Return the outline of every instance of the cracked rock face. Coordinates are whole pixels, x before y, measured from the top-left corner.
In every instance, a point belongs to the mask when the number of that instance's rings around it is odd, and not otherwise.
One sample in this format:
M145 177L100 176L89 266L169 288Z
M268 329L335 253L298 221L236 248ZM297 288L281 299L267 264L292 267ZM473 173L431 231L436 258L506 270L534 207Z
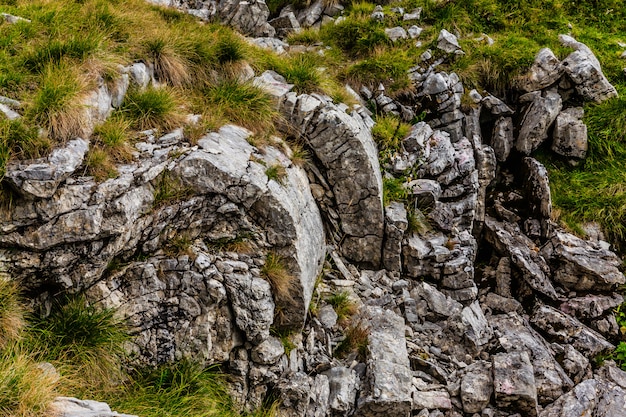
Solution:
M282 112L297 130L298 134L302 135L325 170L325 175L331 187L344 236L341 246L346 257L358 263L376 267L380 264L384 229L384 219L382 201L382 181L376 147L374 143L366 120L359 113L348 114L331 102L328 98L312 95L289 93L283 97L281 105Z

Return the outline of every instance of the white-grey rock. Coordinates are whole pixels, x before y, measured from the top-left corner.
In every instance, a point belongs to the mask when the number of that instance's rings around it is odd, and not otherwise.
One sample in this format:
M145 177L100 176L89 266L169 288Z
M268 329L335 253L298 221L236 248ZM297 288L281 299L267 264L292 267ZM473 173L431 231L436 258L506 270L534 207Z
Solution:
M260 364L265 365L270 365L276 363L280 357L284 354L285 350L281 340L275 337L269 337L254 348L251 352L251 356L253 361Z
M368 307L363 308L362 316L369 329L368 341L367 372L365 388L357 402L357 414L366 417L373 417L383 415L392 415L400 417L409 417L412 408L411 385L412 375L404 335L404 320L393 312L379 307Z
M514 135L513 137L514 129L513 122L511 117L499 117L496 121L494 125L491 141L491 145L494 151L496 157L499 162L505 162L507 159L512 149L514 141Z
M547 404L557 399L571 388L574 384L553 356L553 352L545 340L535 331L516 313L509 313L504 315L495 315L490 317L489 321L500 344L506 351L512 354L516 352L523 352L527 354L532 365L531 370L534 374L535 394L529 394L528 398L535 396L540 404ZM503 377L506 378L507 369L496 368L494 361L494 380L496 392L496 398L498 398L498 391L507 387L499 388L496 382L496 370L502 369Z
M462 51L456 36L444 29L442 29L439 34L438 39L437 48L447 53L457 53L457 51Z
M402 271L402 262L401 258L402 242L405 232L408 227L407 212L403 204L399 202L393 202L385 208L385 242L383 248L383 266L389 271Z
M533 366L528 354L522 351L513 351L509 353L500 353L493 356L493 375L496 404L498 407L513 412L522 411L525 416L536 417L538 413L537 405L537 393L533 371Z
M5 117L9 120L16 120L18 119L22 116L7 105L2 103L0 103L0 112L4 114L4 118Z
M55 192L58 186L70 176L82 164L89 147L88 142L79 138L74 140L69 141L65 147L55 149L47 158L43 158L33 161L13 161L8 163L6 168L5 179L9 181L23 196L31 199L36 198L50 198Z
M355 371L344 367L334 367L325 373L329 380L330 389L329 402L330 409L337 413L347 414L354 410L356 400L357 390L359 380Z
M253 83L256 86L262 89L267 93L277 99L288 93L293 88L293 84L288 84L284 78L275 72L270 70L267 70L258 77L254 78Z
M76 398L68 397L57 397L50 406L56 416L63 417L137 417L112 411L108 404L101 402L90 400L80 400Z
M399 27L388 28L384 30L386 34L392 42L396 42L400 40L407 39L408 37L407 32L404 28L397 26Z
M249 0L245 1L233 0L220 0L217 8L219 16L222 22L233 27L244 34L259 37L273 37L275 34L275 29L267 22L270 12L268 7L264 0Z
M565 72L573 81L576 85L576 90L583 98L597 102L601 102L613 97L617 97L618 93L606 78L602 72L600 63L591 50L584 44L567 35L559 35L559 40L562 45L575 49L562 63Z
M405 13L403 16L403 21L410 21L419 20L421 16L422 8L420 8L422 7L414 9L411 13Z
M289 93L283 97L281 108L284 115L305 139L324 168L336 202L342 230L345 237L341 246L344 255L354 261L376 267L380 264L384 230L384 220L382 200L382 182L377 151L368 124L371 119L355 112L350 115L340 109L325 97L303 94L299 96L294 93Z
M460 386L460 394L464 412L469 413L477 413L482 411L490 402L493 391L493 377L492 364L485 361L476 361L469 366L464 370L465 374L462 378Z
M563 232L557 231L546 246L542 248L542 254L548 260L553 271L554 280L569 289L577 291L609 291L626 282L624 275L620 272L619 267L621 263L618 257L613 252L603 249L597 244L583 240L573 235Z
M286 53L290 46L285 42L279 39L272 37L258 37L256 38L248 38L251 43L261 48L270 50L280 55Z
M18 16L13 15L6 13L0 13L0 17L2 17L7 23L11 24L15 24L21 22L27 23L31 23L31 20Z
M415 25L413 25L407 29L408 36L412 39L415 39L419 37L423 31L423 29Z
M561 96L557 93L552 91L548 91L542 94L535 94L526 98L521 98L520 100L530 99L531 103L524 114L516 143L516 149L525 155L529 155L539 147L548 137L548 131L560 112L562 107L562 101Z
M587 127L582 121L584 110L581 108L568 108L561 112L557 117L554 130L551 149L556 153L567 158L582 159L586 157L588 148L587 131Z
M549 48L542 48L537 54L528 74L522 82L521 85L524 90L528 92L540 90L549 86L555 83L561 78L564 73L564 68L560 61Z

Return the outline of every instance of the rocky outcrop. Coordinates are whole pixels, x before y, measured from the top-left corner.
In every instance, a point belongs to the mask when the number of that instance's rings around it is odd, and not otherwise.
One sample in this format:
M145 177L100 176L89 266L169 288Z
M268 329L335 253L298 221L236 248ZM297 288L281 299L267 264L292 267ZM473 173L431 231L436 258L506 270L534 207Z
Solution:
M125 414L121 414L111 410L108 404L101 402L90 400L81 400L70 397L57 397L50 406L50 410L55 416L64 417L137 417Z
M349 114L326 97L302 94L289 93L283 96L281 103L281 111L297 134L302 136L325 171L325 179L329 185L340 221L342 250L346 257L358 263L376 267L380 264L384 229L384 218L382 202L382 183L376 147L373 141L368 124L372 120L356 112Z

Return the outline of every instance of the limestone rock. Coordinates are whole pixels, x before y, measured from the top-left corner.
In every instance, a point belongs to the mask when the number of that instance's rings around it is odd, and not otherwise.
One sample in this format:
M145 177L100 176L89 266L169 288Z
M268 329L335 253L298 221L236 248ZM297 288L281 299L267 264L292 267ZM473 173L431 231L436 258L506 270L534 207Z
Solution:
M583 416L583 415L609 417L618 417L623 415L626 410L626 393L622 387L611 382L597 379L589 379L580 383L571 391L560 398L552 404L549 405L540 413L540 417L556 417Z
M508 353L501 353L493 356L493 375L496 404L500 407L514 412L519 411L523 412L525 416L536 417L538 412L537 407L537 393L531 360L526 352L515 351Z
M492 316L489 320L495 334L503 348L509 353L522 352L527 354L532 364L531 371L534 370L534 384L536 388L536 394L531 395L529 399L536 395L540 404L551 403L572 387L573 383L556 360L551 349L544 339L536 332L516 313L509 314ZM494 383L497 369L494 361ZM498 389L496 384L496 399ZM506 373L506 368L501 371Z
M596 357L613 349L613 345L607 341L601 335L584 325L574 318L565 314L554 308L543 304L539 304L535 308L531 317L531 323L544 332L547 336L556 341L563 344L570 344L577 350L590 358Z
M494 151L496 157L499 162L505 162L511 152L514 142L513 132L514 130L512 119L511 117L499 117L496 121L494 125L491 142L491 145Z
M545 167L538 161L531 157L524 157L522 161L524 176L524 187L531 212L537 219L546 221L551 218L552 210L552 204L548 173Z
M220 0L217 8L220 18L223 23L231 26L245 34L260 37L266 36L273 37L275 34L275 29L267 22L270 12L266 3L262 0L251 0L247 1L231 0Z
M68 397L57 397L50 406L51 410L53 410L55 416L64 417L137 417L112 411L109 405L105 403L91 400L80 400L76 398Z
M47 158L42 158L35 161L16 161L7 163L5 178L24 196L28 198L50 198L55 192L58 186L72 174L81 165L88 150L88 142L82 139L79 138L69 141L65 147L55 149Z
M355 371L344 367L334 367L325 373L329 380L330 387L329 406L333 412L346 414L351 412L354 408L356 400L358 379Z
M551 149L556 153L567 158L581 159L585 159L588 150L587 131L586 125L582 122L583 108L570 108L561 112L558 116L556 120Z
M576 90L583 98L597 102L601 102L618 95L616 90L605 77L601 69L600 63L589 47L582 43L577 41L573 37L566 35L559 35L559 41L565 46L576 50L561 62L565 72L572 80L576 85Z
M493 379L492 364L485 361L478 361L473 363L465 369L465 374L462 379L460 387L461 393L461 399L463 406L463 410L467 413L477 413L482 411L490 402L493 391Z
M281 15L267 22L275 29L277 36L282 38L285 37L291 33L300 30L300 25L294 13L292 11L287 13L281 13Z
M458 41L457 37L446 30L442 29L438 37L438 41L437 48L447 53L457 53L458 51L462 51Z
M520 232L518 227L508 224L499 222L488 216L485 219L485 236L488 242L493 245L498 253L509 256L512 262L522 273L523 278L531 288L544 294L553 299L557 299L556 292L549 278L550 274L550 270L544 258L535 249L534 243Z
M525 98L532 101L524 114L516 143L516 149L525 155L529 155L539 147L548 137L548 130L557 117L562 107L562 99L558 93L552 91L548 91L543 94L536 94Z
M407 39L408 37L407 33L405 29L401 27L395 27L391 28L384 29L386 34L392 42L396 42L400 40Z
M554 280L569 289L577 291L609 291L625 283L626 279L619 269L620 263L619 258L612 252L601 248L598 244L583 240L573 235L557 231L549 242L542 250L543 257L547 258L554 273Z
M389 415L401 417L410 415L412 402L411 391L412 375L404 335L404 320L391 311L376 307L366 307L363 316L369 326L366 386L357 403L357 414L366 417Z
M405 232L408 227L407 213L403 204L398 202L394 202L385 208L385 243L383 249L383 266L390 271L402 271L402 266L401 260L402 240Z
M540 90L549 86L555 83L560 79L564 72L564 67L559 60L549 48L542 48L537 54L528 74L522 83L522 87L528 92Z
M263 365L267 365L275 363L283 354L285 352L284 347L280 339L273 337L269 337L261 343L255 347L252 351L252 358L255 362Z
M286 118L299 130L324 168L335 199L343 233L345 234L342 245L342 250L345 256L356 262L376 267L380 264L384 230L384 220L382 200L382 180L376 147L372 138L366 119L361 115L355 112L350 115L343 111L327 99L319 96L301 95L290 93L283 97L281 108Z

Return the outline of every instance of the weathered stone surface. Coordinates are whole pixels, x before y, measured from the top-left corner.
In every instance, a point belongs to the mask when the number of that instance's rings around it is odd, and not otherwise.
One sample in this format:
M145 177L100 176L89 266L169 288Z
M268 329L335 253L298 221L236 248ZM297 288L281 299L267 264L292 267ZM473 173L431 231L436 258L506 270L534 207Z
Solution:
M385 241L383 249L383 266L390 271L402 271L402 262L401 258L402 242L405 232L408 227L407 212L403 204L398 202L394 202L385 208Z
M263 49L270 50L280 55L285 53L289 49L289 45L285 42L279 39L271 37L259 37L255 38L248 38L249 42Z
M258 77L254 78L253 83L252 84L262 89L273 97L278 99L288 93L293 88L293 84L288 84L285 79L285 78L273 71L269 70L264 72Z
M435 131L430 138L428 142L429 148L428 156L425 156L423 162L419 167L418 174L420 177L427 176L435 177L442 173L454 163L454 155L455 151L450 140L450 136L448 133L440 131Z
M556 120L551 149L556 153L567 158L584 159L586 156L588 148L587 131L587 126L582 122L583 112L583 108L570 108L561 112L558 116Z
M512 116L514 113L514 111L500 99L490 94L482 98L481 103L485 109L487 109L492 115L501 117Z
M511 152L514 142L513 131L514 129L512 119L511 117L499 117L494 125L491 141L491 145L494 151L496 157L499 162L505 162Z
M543 338L536 332L516 313L511 313L504 315L495 315L488 319L502 347L508 352L521 351L527 353L533 366L537 397L540 404L544 404L552 402L573 386L573 383L553 356L553 352ZM494 372L497 370L494 365Z
M550 266L553 271L553 279L560 284L571 290L582 291L609 291L626 282L624 275L619 271L620 259L612 252L601 248L599 244L581 239L568 233L556 231L547 245L543 247L541 252L544 257L549 260Z
M325 373L329 380L330 389L329 402L329 408L336 413L348 414L354 409L356 400L358 379L355 371L344 367L334 367Z
M252 359L257 363L265 365L273 364L283 355L284 351L284 347L280 339L273 337L269 337L261 343L254 348L251 353Z
M384 30L386 34L392 42L396 42L399 40L407 39L408 37L407 33L405 29L401 27L396 27L392 28L388 28Z
M579 319L590 319L599 317L622 304L624 301L624 297L619 294L615 293L611 295L602 295L590 294L579 297L570 298L565 301L559 306L560 310L567 314L577 317Z
M461 311L461 321L464 327L464 335L466 339L476 350L480 350L482 346L487 344L493 336L493 331L486 319L477 300Z
M531 323L542 331L551 339L559 343L566 344L570 344L580 352L591 358L596 357L613 349L613 345L596 332L584 325L574 318L563 313L553 307L542 304L537 304L530 319Z
M68 397L57 397L50 406L50 410L58 417L137 417L112 411L109 405L105 403L91 400L80 400L76 398Z
M18 119L22 116L6 104L0 103L0 111L4 116L6 118L9 120L16 120Z
M539 147L548 137L548 131L561 110L562 106L562 99L558 93L551 91L547 91L542 94L535 94L528 98L531 102L523 117L517 140L515 145L517 150L525 155L529 155Z
M415 207L422 209L428 209L433 207L435 203L441 197L442 191L440 184L436 180L422 179L417 179L405 184L405 186L411 193L413 197Z
M326 98L317 96L289 94L284 97L281 107L283 114L296 127L325 169L328 181L332 188L345 238L342 243L342 251L346 257L356 262L377 267L381 259L384 222L382 199L382 180L376 147L373 141L368 124L371 120L366 120L359 114L355 112L350 115L340 109Z
M286 378L282 378L276 388L280 394L279 396L281 404L276 415L280 417L321 417L325 416L328 405L329 387L328 378L324 375L318 375L314 378L308 376L300 371Z
M316 0L307 7L302 10L298 15L298 20L303 28L313 26L321 17L325 7L325 4L323 0Z
M564 72L564 68L559 60L549 48L542 48L537 54L528 74L521 84L523 89L528 92L540 90L549 86L555 83L560 79Z
M601 102L618 95L615 89L606 78L602 72L600 63L591 50L584 44L567 35L559 35L559 41L565 46L576 50L561 62L565 72L576 85L576 91L585 99L597 102Z
M548 405L540 414L540 417L559 417L582 416L615 417L623 416L626 411L626 393L623 388L616 384L599 379L589 379L579 384L571 391L560 398L552 404Z
M437 48L447 53L455 53L461 50L457 37L446 30L442 29L439 34L438 39Z
M79 138L74 140L69 141L65 147L55 149L48 157L32 161L15 161L7 163L5 178L24 196L28 198L50 198L55 192L58 186L70 176L82 163L89 147L88 142Z
M245 34L260 37L273 37L275 34L275 29L267 22L270 12L266 3L262 0L251 0L247 1L231 0L220 0L217 8L220 19L223 23L231 26Z
M538 161L531 157L524 157L522 160L524 176L524 187L531 212L538 220L545 221L551 219L552 209L551 195L548 174L545 167ZM547 228L543 231L547 233Z
M503 255L509 256L513 264L522 271L522 276L531 288L544 294L553 299L558 298L551 282L549 278L550 274L550 270L544 258L538 253L538 249L532 241L522 234L518 227L514 225L499 222L488 216L485 219L485 237L490 244L495 248L497 252Z
M267 22L276 30L276 34L280 37L284 37L300 29L300 25L294 13L292 11L287 13L281 13L281 15Z
M482 411L490 402L493 391L493 379L492 364L485 361L478 361L473 363L465 369L465 374L461 380L460 391L461 400L463 405L463 410L467 413L477 413Z
M11 24L15 24L20 22L27 23L32 22L28 19L18 16L13 15L6 13L0 13L0 17L2 17L7 23Z
M369 328L366 386L357 403L357 414L364 417L392 415L400 417L410 415L412 402L411 391L412 375L404 335L404 320L393 312L379 307L366 307L362 313Z
M413 410L421 410L425 409L436 410L448 410L453 408L450 400L450 396L448 392L444 390L421 391L417 390L413 392L413 402L412 406Z
M564 345L562 353L555 349L557 354L557 358L565 371L575 384L577 384L586 379L591 378L592 374L589 359L570 345ZM552 345L554 348L555 344Z
M520 411L526 416L533 417L537 416L537 391L533 371L533 367L529 356L526 352L520 351L513 351L508 353L501 353L493 356L493 376L496 405L501 408L515 412Z

